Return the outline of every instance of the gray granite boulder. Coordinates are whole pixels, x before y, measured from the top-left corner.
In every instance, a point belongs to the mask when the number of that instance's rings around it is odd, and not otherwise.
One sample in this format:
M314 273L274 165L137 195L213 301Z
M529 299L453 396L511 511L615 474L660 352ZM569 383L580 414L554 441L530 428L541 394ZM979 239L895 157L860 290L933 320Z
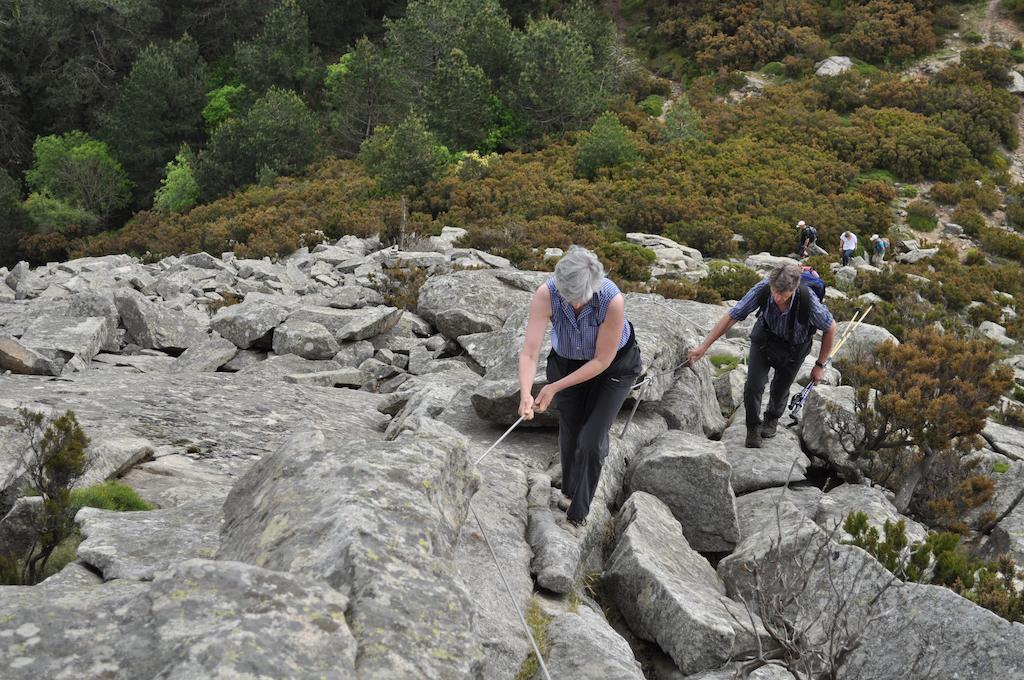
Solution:
M850 459L848 450L852 450L855 442L863 433L863 427L857 422L854 405L855 390L850 386L833 387L820 385L809 394L800 417L799 433L804 446L811 453L827 461L848 481L859 481L861 474L856 462Z
M98 353L108 335L108 320L103 317L71 318L50 316L42 316L33 321L25 331L20 340L21 344L53 359L62 359L65 363L76 357L87 363Z
M238 304L220 308L211 320L211 327L223 337L229 340L239 348L245 349L255 346L266 348L271 347L272 332L290 313L287 308L264 300L247 300Z
M542 473L534 473L529 476L530 489L528 499L529 522L526 536L533 553L530 570L541 587L556 593L569 593L575 584L575 568L580 556L580 547L575 538L557 525L556 521L564 518L564 513L552 508L552 490L549 476Z
M735 369L725 372L714 379L715 391L723 417L728 418L743 406L743 394L748 368L744 365L739 365Z
M306 359L316 360L333 358L340 348L334 336L325 326L315 322L290 318L286 322L278 326L274 331L272 344L274 352L279 355L294 354Z
M734 656L757 649L756 633L747 628L749 618L739 605L725 597L725 588L708 562L688 545L677 522L664 504L648 494L634 493L622 508L617 521L618 543L610 558L602 580L632 631L642 638L656 642L686 674L718 667Z
M761 448L745 448L746 425L740 409L735 420L724 432L721 439L726 458L732 470L731 485L737 495L757 490L803 480L810 461L801 449L798 437L781 420L777 435L773 438L763 440Z
M195 317L151 301L136 291L128 289L120 289L115 294L115 302L128 337L131 341L144 348L165 350L186 349L201 339L205 334L207 329L197 321Z
M430 678L464 677L478 673L483 657L472 630L472 604L454 569L455 543L479 478L472 472L465 446L453 430L446 437L410 436L387 442L349 440L328 442L319 432L295 438L275 454L260 461L234 487L225 505L225 523L218 557L322 579L350 598L346 616L358 642L357 674L368 677L415 675Z
M402 314L402 310L387 306L367 307L360 309L337 309L324 307L304 306L288 316L287 323L291 324L299 321L316 323L326 327L338 342L364 340L386 332L397 324Z
M464 270L441 276L433 276L420 288L417 309L417 313L447 337L454 338L473 333L491 332L501 329L509 315L514 311L528 305L534 291L548 275L532 273L536 282L531 288L523 285L523 280L500 276L498 271L486 270Z
M15 338L7 336L0 336L0 371L10 371L16 374L61 376L64 366L63 359L49 357L29 347L25 346Z
M240 350L230 341L213 332L201 341L191 346L175 359L173 370L183 372L213 372L233 359Z
M666 504L680 524L687 542L693 549L703 552L720 552L732 550L740 538L736 515L735 497L730 483L731 467L726 460L724 444L676 430L670 430L640 452L630 461L626 479L628 493L642 491L651 494Z
M101 345L101 351L117 352L120 347L118 330L119 322L119 314L111 293L103 294L89 290L74 294L69 298L69 302L65 315L73 318L104 317L107 321L107 333Z
M354 677L357 646L346 622L346 597L319 581L238 563L188 560L159 575L152 583L118 582L84 588L66 580L34 588L1 588L6 616L0 618L0 639L6 639L4 676L13 680L47 677L68 678L73 667L92 676L189 678L223 676L230 677Z
M861 322L854 330L836 357L837 360L847 359L870 358L877 346L885 342L889 342L899 345L899 340L885 328ZM837 340L845 333L852 323L848 321L837 322Z
M853 62L849 57L841 56L833 56L818 62L814 65L815 75L820 77L835 76L840 75L853 68Z
M982 432L982 436L996 452L1000 453L1013 460L1024 460L1024 431L1013 427L1004 425L988 419Z
M645 676L629 645L609 624L603 615L585 606L580 606L574 611L569 611L554 618L547 626L549 650L546 663L551 678L585 678L589 680L643 680ZM534 678L541 680L539 672Z

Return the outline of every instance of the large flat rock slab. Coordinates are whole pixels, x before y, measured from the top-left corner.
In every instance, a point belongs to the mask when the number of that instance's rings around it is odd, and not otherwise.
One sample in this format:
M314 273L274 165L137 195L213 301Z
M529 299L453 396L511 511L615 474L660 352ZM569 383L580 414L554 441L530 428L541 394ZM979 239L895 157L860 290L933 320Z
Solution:
M225 523L218 557L324 580L349 598L347 618L357 636L357 673L364 677L470 677L480 672L483 654L473 631L472 603L457 574L454 559L456 543L479 479L472 469L464 441L453 429L435 423L432 430L405 434L392 441L330 439L316 433L296 437L254 466L234 487L225 504Z
M36 587L0 587L4 607L0 622L0 656L3 660L3 677L17 680L44 677L60 680L87 677L125 678L286 677L355 677L356 644L345 618L346 598L325 584L310 579L239 563L188 560L161 574L151 583L119 581L84 588L81 581L60 581Z
M294 432L307 431L314 423L330 436L338 439L379 438L387 417L375 410L382 397L365 392L328 388L311 388L232 373L190 374L147 374L109 370L95 370L59 380L43 381L27 376L0 376L0 405L23 406L45 410L73 410L87 435L98 441L108 438L132 437L149 441L154 448L168 444L214 471L232 475L239 474L258 458L274 450Z
M218 549L222 514L220 499L192 503L171 509L131 512L115 512L85 507L75 516L84 539L78 549L78 559L98 570L105 580L120 579L148 581L153 579L157 572L189 558L213 558Z

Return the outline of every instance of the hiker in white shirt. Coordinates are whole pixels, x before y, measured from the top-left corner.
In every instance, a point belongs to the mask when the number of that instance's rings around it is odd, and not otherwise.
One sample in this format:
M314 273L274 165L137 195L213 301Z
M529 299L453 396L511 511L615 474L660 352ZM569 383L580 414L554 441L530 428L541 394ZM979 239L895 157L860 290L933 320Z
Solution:
M840 242L842 257L842 266L848 266L853 253L857 246L857 236L849 231L844 231L840 237Z

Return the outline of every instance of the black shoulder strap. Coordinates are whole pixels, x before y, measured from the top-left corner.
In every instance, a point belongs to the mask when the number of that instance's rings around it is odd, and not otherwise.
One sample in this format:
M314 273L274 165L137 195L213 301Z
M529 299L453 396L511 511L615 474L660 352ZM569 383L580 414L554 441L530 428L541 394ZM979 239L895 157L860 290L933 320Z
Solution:
M809 322L811 302L810 297L813 293L807 285L800 285L798 302L797 315L802 325L807 326Z

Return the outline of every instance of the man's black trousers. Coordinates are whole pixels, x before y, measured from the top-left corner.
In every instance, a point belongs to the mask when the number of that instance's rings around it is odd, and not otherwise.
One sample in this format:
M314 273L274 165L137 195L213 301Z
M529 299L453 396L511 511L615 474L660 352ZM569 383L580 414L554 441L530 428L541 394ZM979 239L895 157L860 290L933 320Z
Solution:
M619 351L614 361L604 372L585 382L564 389L555 396L554 403L559 413L559 443L562 472L562 493L572 499L566 518L576 521L585 519L589 513L590 505L597 487L603 462L609 451L609 431L642 367L639 348L631 334L630 342ZM566 359L552 351L547 358L546 374L548 382L552 383L573 372L588 361Z
M752 429L761 424L760 409L763 392L768 379L769 369L774 369L769 395L769 402L765 415L769 418L780 418L784 412L787 404L790 389L804 360L811 348L811 339L800 345L792 345L765 328L760 318L755 324L751 336L751 345L748 357L748 370L744 391L744 403L747 429Z

